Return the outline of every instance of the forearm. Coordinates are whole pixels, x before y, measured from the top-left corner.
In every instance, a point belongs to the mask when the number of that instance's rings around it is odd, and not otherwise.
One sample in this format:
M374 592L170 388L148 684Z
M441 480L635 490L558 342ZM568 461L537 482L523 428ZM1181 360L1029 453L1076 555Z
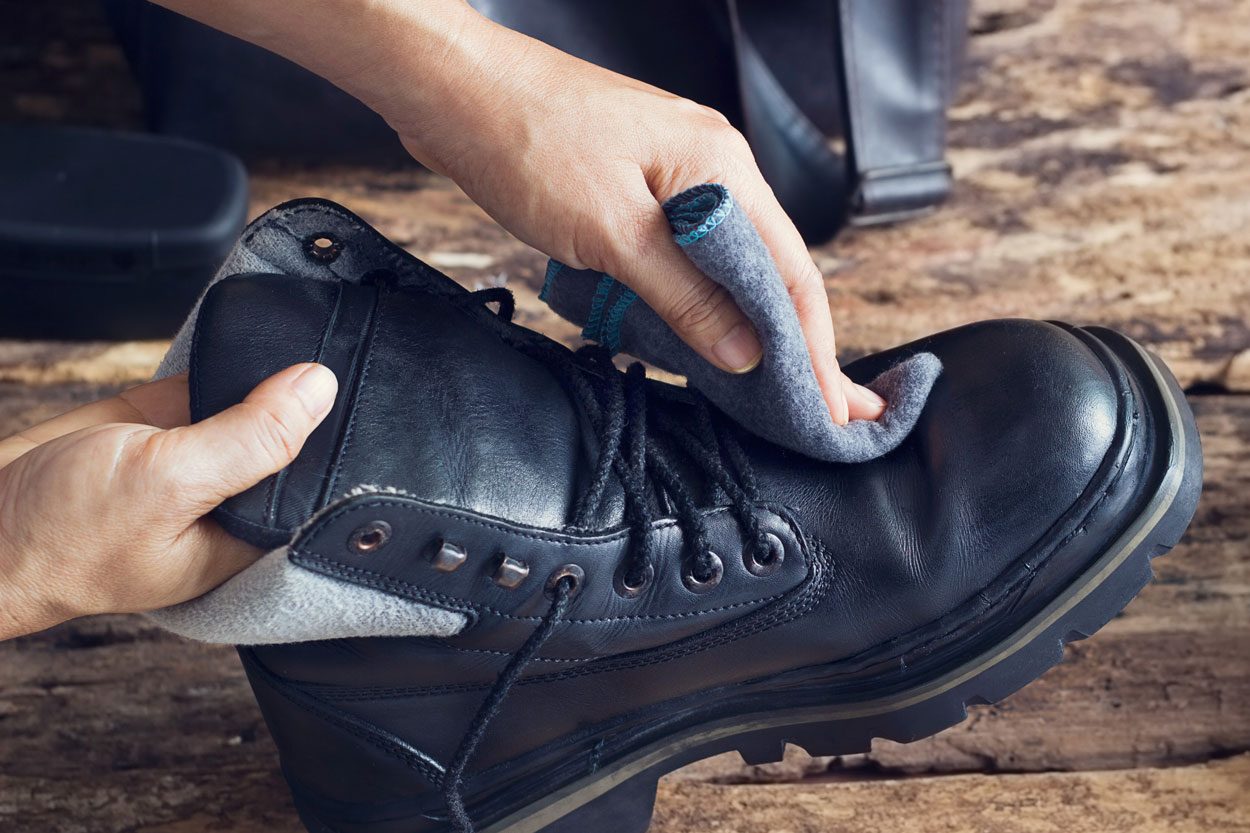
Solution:
M398 112L415 121L432 112L442 112L447 103L457 100L473 67L479 65L491 50L490 40L505 31L486 20L462 0L266 0L155 0L158 4L288 58L337 85L389 119Z

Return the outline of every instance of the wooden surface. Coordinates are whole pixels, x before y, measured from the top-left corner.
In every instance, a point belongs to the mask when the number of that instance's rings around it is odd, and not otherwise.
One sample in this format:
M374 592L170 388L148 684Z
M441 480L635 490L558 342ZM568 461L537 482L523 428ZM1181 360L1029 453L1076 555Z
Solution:
M1250 67L1250 3L1240 0L1110 2L1101 0L998 0L977 4L968 81L950 126L957 192L942 211L906 226L850 232L814 253L828 277L844 355L852 356L978 318L1018 315L1103 323L1126 330L1163 355L1190 389L1207 459L1206 487L1196 520L1182 544L1156 564L1159 580L1095 638L1070 647L1065 663L1001 705L974 708L968 723L911 746L880 741L870 755L813 760L794 750L783 764L747 768L734 755L697 763L662 785L656 833L832 833L836 831L1066 831L1250 831L1250 538ZM134 617L102 617L0 645L0 831L189 833L297 831L265 730L232 651L180 642ZM502 283L518 290L521 321L571 341L575 328L554 320L534 298L544 259L503 233L453 187L416 170L288 169L273 164L253 171L253 206L257 211L288 197L318 194L341 200L401 244L472 286ZM90 2L65 0L57 15L34 15L21 0L0 0L0 119L72 120L125 127L138 120L137 98ZM147 376L165 347L160 342L115 345L0 342L0 436Z
M1248 830L1246 793L1250 792L1250 756L1182 768L987 776L979 774L943 778L838 782L823 781L732 788L713 784L684 782L663 784L651 833L686 833L708 831L723 833L962 833L974 831L989 833L1204 833Z

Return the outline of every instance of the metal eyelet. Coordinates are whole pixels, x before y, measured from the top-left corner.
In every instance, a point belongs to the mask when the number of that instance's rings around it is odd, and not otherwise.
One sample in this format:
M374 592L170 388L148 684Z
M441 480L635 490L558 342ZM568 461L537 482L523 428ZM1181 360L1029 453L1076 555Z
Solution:
M583 569L575 564L565 564L553 571L547 580L544 590L545 595L549 598L554 599L557 586L562 580L569 579L572 583L567 596L571 598L577 594L585 582L586 577Z
M317 233L308 237L305 243L305 251L313 259L323 263L331 263L339 257L343 249L343 244L335 239L331 233Z
M743 556L744 564L749 572L758 577L771 575L781 568L785 558L785 549L784 544L778 536L767 531L764 536L768 546L768 553L761 560L761 554L755 546L744 547Z
M359 554L367 554L379 550L388 543L392 536L392 528L387 522L380 520L374 520L356 529L348 539L348 548Z
M629 584L626 579L627 568L623 567L614 574L613 586L618 595L630 599L636 598L644 593L654 580L655 574L654 566L648 563L643 573L640 583L636 586Z
M712 574L704 580L700 580L693 575L692 564L687 563L682 569L682 580L687 589L695 593L704 593L710 591L718 585L723 577L724 569L722 560L715 552L709 552L710 557L713 568Z

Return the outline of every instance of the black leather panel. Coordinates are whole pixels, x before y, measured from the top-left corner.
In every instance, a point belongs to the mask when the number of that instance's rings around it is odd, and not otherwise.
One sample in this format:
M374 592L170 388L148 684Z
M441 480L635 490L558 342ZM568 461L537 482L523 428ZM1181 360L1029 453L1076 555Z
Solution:
M1089 487L1114 445L1129 442L1116 431L1133 418L1103 362L1076 337L1055 325L1030 321L996 321L955 329L848 365L846 372L856 381L867 381L905 357L919 351L934 351L947 369L937 381L915 430L898 449L885 457L857 466L812 463L763 443L749 449L769 498L793 508L807 532L829 543L837 555L841 603L857 611L839 625L854 630L853 642L870 646L933 619L972 596L1040 540Z
M239 403L265 378L292 364L324 358L324 338L338 306L338 284L318 281L294 281L283 276L253 276L221 281L206 294L198 316L189 373L191 416L194 422ZM274 514L280 474L229 500L214 514L232 533L259 546L277 546L289 539L289 533L275 524ZM308 439L308 448L331 451L345 414L345 400L340 396L330 414ZM334 457L329 453L303 455L293 467L304 474L306 480L322 481Z
M354 425L346 438L330 490L333 498L361 485L380 484L431 500L548 529L563 527L580 484L582 453L580 422L569 398L547 368L496 338L485 338L463 307L404 288L380 287L377 330L362 370L353 412Z
M348 387L337 397L333 410L293 463L275 476L266 523L281 531L283 535L302 524L333 495L332 483L326 461L337 459L347 430L350 425L354 393L350 388L351 381L357 378L362 364L366 359L376 313L376 293L373 288L340 282L334 285L334 301L320 339L318 354L311 360L326 364L339 379L348 380ZM324 483L320 490L307 484Z
M200 311L193 368L192 419L200 419L240 401L259 381L293 363L318 360L335 370L341 382L334 410L309 440L309 451L285 471L226 503L217 515L231 531L263 547L281 544L319 508L357 487L381 484L435 501L547 528L563 527L594 445L583 440L581 417L549 370L490 333L451 300L385 284L363 285L271 275L244 275L222 280L208 292Z
M283 684L255 662L249 662L245 649L241 652L248 677L275 743L284 748L299 746L304 754L283 759L284 774L297 792L305 784L324 800L351 802L366 796L373 801L382 801L437 789L443 767L402 738L372 726L329 704L321 703ZM334 776L328 783L324 777L328 763L333 767Z

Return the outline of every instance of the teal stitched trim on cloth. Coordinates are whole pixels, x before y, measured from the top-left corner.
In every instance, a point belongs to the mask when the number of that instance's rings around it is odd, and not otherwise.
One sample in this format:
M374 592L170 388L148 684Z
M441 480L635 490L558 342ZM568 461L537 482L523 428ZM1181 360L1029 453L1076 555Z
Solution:
M621 328L625 314L638 297L634 291L622 285L622 289L606 320L602 339L600 341L613 355L620 350Z
M614 353L619 352L621 341L621 329L625 315L638 298L637 294L608 275L601 275L594 291L588 316L581 333L582 338L600 343ZM539 293L539 299L550 304L552 294L563 270L568 267L552 259L547 266L542 288Z
M548 263L542 288L539 294L539 299L545 302L549 301L550 292L553 287L558 272L563 268L564 265L552 259Z
M686 246L704 237L724 221L728 217L734 206L734 201L729 193L725 192L722 200L715 210L694 229L683 234L674 237L679 246Z
M617 284L614 278L605 274L600 279L594 294L586 323L581 334L584 339L602 342L603 317L604 308L613 289Z

